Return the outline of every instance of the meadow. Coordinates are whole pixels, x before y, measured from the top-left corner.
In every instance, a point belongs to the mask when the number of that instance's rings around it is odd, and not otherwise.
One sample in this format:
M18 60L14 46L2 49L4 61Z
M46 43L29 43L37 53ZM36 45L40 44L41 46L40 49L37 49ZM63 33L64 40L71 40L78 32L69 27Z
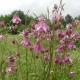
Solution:
M52 20L49 19L49 9L47 10L48 14L47 18L43 15L34 19L30 22L28 26L27 27L24 23L24 28L21 24L22 21L18 15L18 13L14 13L14 14L10 22L6 25L5 25L4 21L0 21L0 80L80 80L80 25L73 26L75 25L71 23L67 23L66 25L63 24L64 20L64 17L62 16L62 12L64 9L64 5L62 2L62 0L60 0L60 5L54 4L53 10L51 16ZM76 23L77 25L77 22Z

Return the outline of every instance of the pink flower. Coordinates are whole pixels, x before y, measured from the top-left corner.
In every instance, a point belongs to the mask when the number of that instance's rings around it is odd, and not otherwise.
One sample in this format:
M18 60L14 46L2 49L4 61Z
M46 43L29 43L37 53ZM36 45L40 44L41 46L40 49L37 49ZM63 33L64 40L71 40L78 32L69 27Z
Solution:
M67 30L68 29L71 29L72 27L72 23L71 25L70 23L66 25Z
M36 23L34 22L29 23L31 24L33 30L35 30L35 27Z
M55 59L55 63L60 64L61 66L62 62L62 58L61 58L58 56L56 56Z
M3 38L3 35L1 33L0 35L0 40L4 39Z
M8 67L6 71L8 74L14 73L13 72L12 67Z
M45 50L43 46L41 45L39 41L37 41L33 47L33 48L35 52L36 53L40 52L44 52Z
M22 21L21 20L18 15L14 15L12 21L14 23L18 24Z
M44 57L44 61L47 62L45 61L49 61L49 57L47 53Z
M70 59L69 55L65 55L67 56L64 56L64 62L68 64L71 64L72 62L71 57Z
M39 32L48 32L49 30L49 26L46 25L44 18L39 18L39 20L38 24L35 25L35 30Z
M14 67L14 65L15 60L12 54L10 57L9 55L9 60L8 67L6 71L6 72L10 74L14 71L13 70L12 68Z
M54 4L54 9L57 9L58 8L57 4Z
M69 75L70 77L74 77L75 76L75 72L70 72Z
M14 27L12 24L11 28L13 32L16 32L17 29L15 25Z
M43 32L41 35L41 39L43 40L47 37L46 36Z
M30 46L31 44L29 40L27 39L23 39L21 42L21 46Z
M22 33L20 34L23 35L24 37L28 36L29 32L28 29L24 29Z
M70 38L76 41L79 39L80 39L80 33L76 32L72 34L71 34Z
M3 27L4 25L4 21L0 21L0 27Z
M65 49L63 45L59 45L57 51L58 52L64 52Z
M69 35L67 36L71 35L72 31L69 27L67 30L66 28L66 35Z
M61 30L57 30L57 34L59 38L63 38L65 35Z
M67 45L69 49L71 49L76 48L75 44L73 43L75 42L71 42Z
M12 54L10 57L9 55L9 60L8 67L13 67L14 65L15 60Z

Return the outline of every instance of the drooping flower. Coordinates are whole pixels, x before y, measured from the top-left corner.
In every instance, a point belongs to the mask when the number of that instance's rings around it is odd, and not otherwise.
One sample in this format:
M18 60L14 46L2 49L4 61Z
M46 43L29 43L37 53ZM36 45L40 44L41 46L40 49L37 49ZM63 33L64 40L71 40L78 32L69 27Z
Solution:
M63 61L61 57L57 56L55 58L55 62L56 64L60 64L61 65Z
M68 64L71 64L72 62L72 61L69 55L65 55L67 56L64 56L64 62Z
M47 62L45 61L49 61L49 57L47 53L44 57L44 61Z
M4 21L0 21L0 27L3 27L4 25Z
M20 45L23 46L30 46L31 44L29 40L30 39L24 39L22 40Z
M29 33L28 29L24 29L22 33L21 31L21 35L24 35L22 36L27 37Z
M58 5L56 4L54 4L54 9L57 9L58 7Z
M72 33L70 37L72 39L76 41L79 39L80 39L80 32L79 34L76 30L76 32Z
M67 45L69 49L71 49L76 48L76 44L75 46L74 42L71 42Z
M70 36L72 32L73 31L72 30L70 28L66 29L66 33L65 31L66 35Z
M10 54L9 59L8 66L6 70L6 73L10 74L13 73L14 64L15 60L12 54L11 56Z
M58 37L62 39L65 35L61 30L57 30L57 33Z
M65 48L64 45L59 45L57 49L57 51L58 53L63 52L64 52Z
M1 33L0 35L0 40L4 39L3 38L3 35Z
M17 27L12 25L11 28L13 32L16 32L17 28Z
M36 23L34 22L32 22L30 23L33 30L35 30L35 27Z
M22 21L21 20L18 15L15 14L12 19L12 22L18 24Z
M45 22L45 21L43 17L38 19L39 20L38 24L35 25L35 30L39 32L48 32L49 30L49 25L48 27L46 23Z
M45 49L44 48L40 43L40 41L37 41L33 47L33 48L35 52L36 53L40 52L44 52Z
M12 67L8 67L6 70L6 73L10 74L13 73Z
M70 77L74 77L75 76L75 72L70 72L69 75Z
M72 23L71 25L70 23L66 25L67 30L68 29L71 29L72 27Z

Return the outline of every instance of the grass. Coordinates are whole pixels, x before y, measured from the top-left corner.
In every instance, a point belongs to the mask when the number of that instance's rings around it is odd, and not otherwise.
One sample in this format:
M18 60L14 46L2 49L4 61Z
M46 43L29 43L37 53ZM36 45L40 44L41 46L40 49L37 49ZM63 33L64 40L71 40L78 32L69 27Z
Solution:
M1 64L3 65L1 66L0 67L0 69L5 70L6 70L5 67L7 67L8 59L9 55L11 55L11 54L15 56L15 60L16 64L15 62L16 69L16 73L15 73L12 75L9 74L4 77L6 78L2 80L26 80L25 76L26 78L26 57L25 59L26 54L26 50L27 50L28 58L28 80L41 80L41 79L43 76L43 63L41 58L42 56L41 54L38 59L35 60L36 68L36 74L38 75L35 75L34 70L35 70L34 61L32 57L32 53L29 51L30 50L23 47L20 47L19 51L20 49L20 58L16 56L17 49L18 47L17 45L13 45L12 42L12 41L15 37L16 39L20 44L20 40L21 41L23 37L22 37L19 35L7 35L7 41L5 44L3 39L3 41L0 41L0 66ZM80 80L80 62L79 57L80 59L80 53L79 55L80 51L78 47L77 49L69 51L68 52L72 58L72 59L74 62L74 64L72 68L72 71L75 71L76 73L75 79L74 79L73 78L69 80L73 80ZM44 42L45 46L48 46L48 43ZM56 40L55 47L56 49L57 43L57 42ZM2 58L3 60L5 62L2 62ZM0 75L0 80L1 80L1 76ZM32 37L31 40L33 41ZM47 65L47 62L46 63Z

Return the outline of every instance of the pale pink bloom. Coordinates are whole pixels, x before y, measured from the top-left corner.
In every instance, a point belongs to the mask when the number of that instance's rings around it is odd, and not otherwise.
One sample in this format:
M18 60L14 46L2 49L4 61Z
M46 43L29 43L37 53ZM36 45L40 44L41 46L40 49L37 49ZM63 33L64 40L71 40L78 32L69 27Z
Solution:
M66 46L70 49L76 48L76 44L75 46L74 42L71 42Z
M17 29L15 25L14 27L12 24L11 28L13 32L16 32Z
M42 32L40 31L44 32L48 32L49 30L49 25L48 27L44 20L44 18L39 18L39 20L38 24L35 25L35 30L39 32Z
M43 40L47 37L46 36L43 32L41 35L41 39Z
M49 61L49 57L47 53L44 57L44 61L47 62L45 61Z
M72 61L69 55L65 55L67 56L64 56L64 62L68 64L71 64L72 62Z
M75 76L75 72L70 72L69 75L70 77L74 77Z
M68 29L71 29L72 27L72 23L71 25L70 23L66 25L67 30Z
M33 48L35 52L36 53L40 52L44 52L45 51L44 47L40 44L40 41L37 41L33 47Z
M9 55L9 60L8 67L13 67L14 65L15 60L12 54L10 57Z
M57 30L57 34L59 38L64 38L65 34L60 30Z
M62 44L58 46L57 51L58 53L63 52L64 52L65 48Z
M61 58L58 56L55 57L55 62L56 64L60 64L61 65L63 61L62 58Z
M70 28L67 28L65 33L67 34L65 35L69 35L67 36L71 35L72 31Z
M76 32L72 34L71 34L70 38L75 40L76 42L79 38L80 40L80 33Z
M6 71L6 72L10 74L13 72L12 67L13 69L15 60L12 54L11 56L10 54L9 59L8 67Z
M35 27L36 23L34 22L32 22L30 23L33 30L35 30Z
M21 31L21 35L25 36L24 37L28 36L29 32L28 29L24 29L22 33Z
M56 4L54 4L54 9L57 9L58 7L58 5Z
M3 27L4 25L4 21L0 21L0 27Z
M65 44L65 39L64 38L60 40L60 44Z
M54 22L57 21L59 21L61 17L61 15L54 13L52 13L51 17Z
M28 39L24 39L22 40L20 45L23 46L30 46L31 44L29 40Z
M13 73L12 68L13 67L8 67L6 71L9 75L10 74Z
M4 39L3 38L3 35L1 33L0 35L0 40Z
M21 20L18 15L14 15L12 21L14 23L18 24L22 21Z

